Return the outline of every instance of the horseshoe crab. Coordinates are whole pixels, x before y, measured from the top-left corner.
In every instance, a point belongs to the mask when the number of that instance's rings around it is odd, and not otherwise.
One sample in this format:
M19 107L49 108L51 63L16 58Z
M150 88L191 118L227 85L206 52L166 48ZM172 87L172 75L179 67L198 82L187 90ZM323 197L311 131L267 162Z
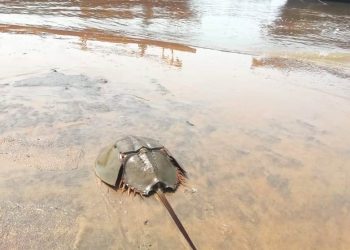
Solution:
M96 161L95 168L96 175L104 182L109 185L126 191L143 196L148 196L155 192L160 200L166 208L181 232L193 250L196 248L165 196L163 191L170 190L175 191L178 186L185 180L186 174L185 170L181 167L175 159L165 147L160 144L155 140L145 137L127 136L118 140L111 146L102 149Z

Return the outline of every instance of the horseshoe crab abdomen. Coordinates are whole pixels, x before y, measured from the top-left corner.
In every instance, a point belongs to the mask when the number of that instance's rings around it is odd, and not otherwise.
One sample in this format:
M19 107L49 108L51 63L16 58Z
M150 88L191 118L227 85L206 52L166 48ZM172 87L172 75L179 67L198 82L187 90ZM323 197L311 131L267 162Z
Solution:
M128 186L133 187L136 191L141 193L147 195L151 192L156 190L156 186L159 185L164 188L176 189L177 185L178 185L177 170L176 166L174 166L166 152L160 149L158 150L151 150L144 148L140 152L133 154L129 156L125 163L124 167L123 182Z

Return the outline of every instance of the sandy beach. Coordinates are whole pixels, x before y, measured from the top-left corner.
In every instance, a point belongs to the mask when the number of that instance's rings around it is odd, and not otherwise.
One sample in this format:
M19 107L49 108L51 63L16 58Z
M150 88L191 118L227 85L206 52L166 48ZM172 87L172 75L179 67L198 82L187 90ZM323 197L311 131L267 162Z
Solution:
M146 136L157 139L169 149L188 173L187 184L166 195L198 249L347 249L350 244L350 167L350 62L349 45L338 40L331 46L315 45L320 49L271 49L267 47L239 47L239 41L230 52L224 41L219 47L205 45L214 42L203 38L203 44L194 32L187 35L195 37L188 43L182 41L184 36L172 40L161 34L159 40L149 31L150 36L115 34L99 30L51 27L29 22L25 24L11 21L4 11L0 17L0 249L188 249L187 244L161 203L153 196L143 199L110 189L95 176L94 163L101 148L112 143L121 136L128 134ZM173 20L200 20L195 0L189 9L193 12L179 11ZM154 15L171 12L167 7L164 13L153 7ZM90 13L85 10L79 18Z

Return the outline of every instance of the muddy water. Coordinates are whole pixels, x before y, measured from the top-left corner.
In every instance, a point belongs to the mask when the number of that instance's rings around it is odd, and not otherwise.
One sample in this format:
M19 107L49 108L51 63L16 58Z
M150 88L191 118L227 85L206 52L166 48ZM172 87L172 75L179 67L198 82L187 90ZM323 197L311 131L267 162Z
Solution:
M350 185L350 97L348 41L347 25L348 11L343 4L329 4L329 9L320 2L301 6L290 2L270 1L235 3L220 1L214 9L208 1L157 2L151 5L140 2L82 1L73 3L66 1L2 1L0 11L0 196L0 249L186 249L187 245L166 211L154 197L142 199L109 189L95 177L93 167L99 150L124 134L146 135L161 140L189 173L188 183L167 196L196 245L202 249L347 249L350 244ZM240 22L252 27L249 40ZM215 49L245 52L245 54L221 52ZM231 28L231 34L218 26ZM234 32L240 33L240 38L234 39ZM257 15L257 7L264 11ZM333 28L339 31L331 34Z
M257 53L276 51L285 53L299 51L305 52L311 48L317 53L344 52L349 48L350 10L347 3L335 2L325 2L314 0L309 1L287 0L238 1L222 0L213 2L209 0L145 1L136 0L132 1L115 0L109 1L92 1L88 0L72 1L28 1L6 0L0 2L0 28L12 32L40 32L46 32L79 31L81 36L88 40L95 32L113 36L134 37L160 41L176 42L193 46L240 52Z

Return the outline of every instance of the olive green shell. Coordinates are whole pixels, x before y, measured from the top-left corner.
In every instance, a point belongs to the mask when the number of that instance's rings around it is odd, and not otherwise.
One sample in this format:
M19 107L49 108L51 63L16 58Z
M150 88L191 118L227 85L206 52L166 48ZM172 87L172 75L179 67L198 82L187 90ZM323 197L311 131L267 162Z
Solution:
M102 150L97 159L95 169L97 175L101 180L110 185L115 186L122 183L140 193L146 195L155 190L158 185L164 188L176 189L179 182L177 175L179 171L182 175L186 174L176 161L163 146L153 139L143 137L127 136L116 141L116 143Z

